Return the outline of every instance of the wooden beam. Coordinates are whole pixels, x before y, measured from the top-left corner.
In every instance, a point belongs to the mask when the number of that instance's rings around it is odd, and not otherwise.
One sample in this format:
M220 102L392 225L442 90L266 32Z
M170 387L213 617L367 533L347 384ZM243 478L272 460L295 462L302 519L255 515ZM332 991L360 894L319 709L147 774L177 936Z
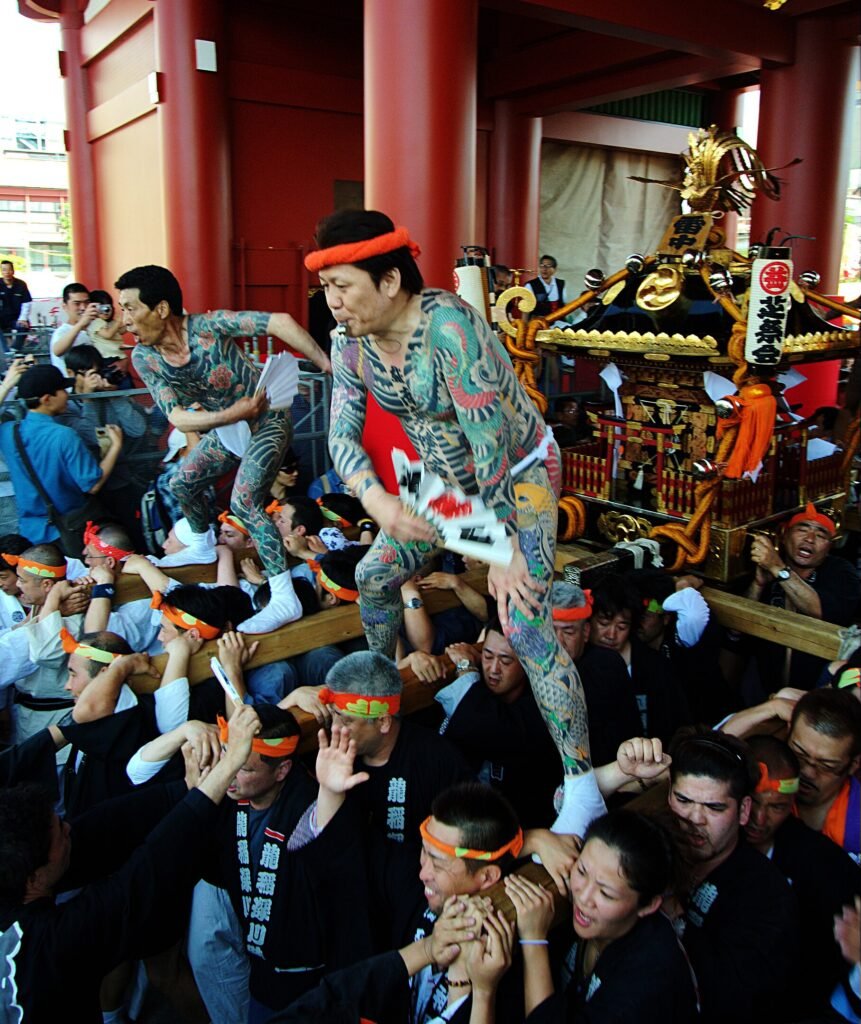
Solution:
M738 0L724 0L718 8L704 0L667 0L658 7L635 0L617 0L611 5L596 5L593 0L483 0L483 5L500 11L611 37L628 39L653 45L661 49L678 51L716 59L739 56L775 64L790 64L794 61L795 29L792 19L784 13L776 14ZM612 42L608 41L607 48L612 49Z
M572 31L518 50L499 55L482 68L483 95L490 99L511 98L530 91L543 90L555 85L596 73L605 74L610 68L645 59L661 52L657 47L628 40L618 40L609 48L605 37L583 32Z
M840 637L843 627L794 612L757 602L707 586L701 592L718 621L725 627L831 661L837 658L840 646Z
M579 109L660 91L685 87L751 70L759 66L757 62L743 58L716 60L688 54L667 52L662 55L620 68L610 66L602 73L589 76L550 89L525 96L513 101L514 111L523 116L544 116L566 110Z
M253 668L309 651L328 644L336 644L362 636L363 632L358 605L349 604L326 610L282 627L276 631L250 637L261 642L248 667ZM212 677L208 660L217 653L217 641L209 641L192 657L189 667L189 682L193 685ZM431 614L456 606L459 602L451 591L430 591L424 598L426 606ZM137 692L152 692L158 688L158 680L152 676L139 675L132 677L131 686ZM477 590L486 593L486 571L477 569L465 574L466 581ZM163 654L152 657L152 662L159 672L163 672L168 656Z

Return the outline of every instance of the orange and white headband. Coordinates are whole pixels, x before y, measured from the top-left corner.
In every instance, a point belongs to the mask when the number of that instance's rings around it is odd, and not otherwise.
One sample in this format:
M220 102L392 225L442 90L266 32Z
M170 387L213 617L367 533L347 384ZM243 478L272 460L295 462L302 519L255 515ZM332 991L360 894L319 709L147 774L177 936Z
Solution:
M305 258L304 265L309 272L317 272L328 267L344 264L353 264L406 247L410 250L410 254L416 259L421 253L420 246L411 239L407 227L399 226L393 231L369 239L337 245L313 252Z
M836 526L833 520L816 509L812 502L808 502L805 510L791 517L785 527L788 529L799 523L813 523L827 531L832 538L836 532Z
M420 825L420 833L424 841L439 851L456 858L462 858L492 862L500 859L509 852L516 858L520 855L524 841L522 829L518 828L517 833L507 844L494 851L484 851L452 845L444 842L431 834L428 827L432 816L428 816Z
M240 519L227 510L219 513L218 522L231 526L238 530L244 535L249 536L249 531Z
M109 664L123 655L120 654L108 652L78 641L64 626L59 634L64 652L69 655L76 654L88 660L103 664Z
M295 734L294 736L268 739L262 738L253 738L251 750L262 756L275 758L292 755L297 748L300 736ZM229 723L223 716L217 715L217 721L221 743L227 744L229 740Z
M767 765L762 762L758 762L760 777L755 789L757 793L775 792L779 794L789 795L797 793L799 789L800 781L799 777L793 777L781 779L775 779L770 777Z
M355 693L347 693L333 692L327 687L322 687L318 694L318 698L323 705L331 705L348 714L367 719L373 719L397 714L400 708L401 700L401 695L379 696L363 695Z
M21 556L3 553L1 558L11 566L19 567L32 575L48 579L61 579L66 577L67 566L65 562L59 566L50 566Z
M322 587L340 599L349 602L357 602L360 596L358 590L345 587L332 580L325 572L319 562L313 561L309 561L308 565L316 575Z
M554 607L552 611L552 618L554 622L571 622L590 618L593 612L593 605L594 601L591 590L584 590L585 603L583 606L570 608L558 608Z
M327 508L322 498L317 498L316 502L320 509L323 516L337 527L350 527L354 525L335 512Z
M130 556L134 552L131 550L125 550L111 545L101 539L99 532L99 527L91 521L88 521L83 534L83 542L85 546L91 545L102 555L121 561Z
M216 639L220 634L220 630L189 613L181 610L166 602L161 592L155 591L151 601L151 608L159 610L170 621L179 628L185 630L197 629L201 637L207 640Z
M271 516L279 513L283 509L283 504L279 503L277 499L273 499L265 508L265 513Z

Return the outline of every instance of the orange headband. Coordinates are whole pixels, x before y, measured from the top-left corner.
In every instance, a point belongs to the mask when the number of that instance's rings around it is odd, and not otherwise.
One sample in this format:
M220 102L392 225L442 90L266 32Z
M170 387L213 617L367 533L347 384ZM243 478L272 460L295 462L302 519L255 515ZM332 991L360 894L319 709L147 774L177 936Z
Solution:
M181 629L186 630L197 628L201 636L207 640L215 639L219 636L220 630L195 617L190 613L180 610L167 603L161 592L157 591L152 595L151 608L159 610L173 623Z
M103 555L114 558L119 561L124 559L131 555L133 551L120 549L109 544L102 540L99 535L99 529L92 521L88 521L83 534L83 542L85 546L92 544Z
M65 562L60 566L49 566L33 560L26 559L21 556L3 553L2 557L8 564L14 567L20 566L21 568L35 576L57 579L65 578L67 567Z
M492 852L482 851L448 844L433 836L428 829L428 825L431 820L430 815L420 824L420 833L424 841L436 849L453 857L479 860L492 862L498 860L510 851L515 858L519 856L524 842L522 829L518 828L517 833L509 842L497 850Z
M836 525L829 517L818 511L812 502L808 502L804 512L800 512L793 516L788 522L786 528L788 529L798 523L805 522L809 522L814 523L824 529L833 537L836 532Z
M322 587L337 597L348 602L357 602L360 596L358 590L349 589L338 584L329 578L318 562L314 561L309 561L308 565L318 578Z
M320 508L324 517L339 527L350 527L354 525L336 513L326 507L322 498L317 498L316 502Z
M219 514L217 521L226 524L233 526L246 536L250 536L249 531L239 519L227 510L226 510Z
M297 734L289 737L265 739L253 738L251 750L265 757L280 757L292 755L296 750L300 738ZM219 714L217 720L221 743L227 743L229 739L229 725L226 719Z
M592 614L594 601L591 590L585 590L583 591L586 602L583 606L572 608L553 608L552 613L552 618L554 622L568 622L581 620L590 618Z
M382 234L370 239L337 245L310 253L303 262L307 270L312 273L328 267L344 264L354 264L373 257L394 251L403 247L408 247L413 258L417 258L421 251L419 245L410 239L408 229L400 225L394 231Z
M799 789L799 778L795 777L782 779L774 779L770 777L767 766L762 762L758 762L760 777L755 789L756 793L774 792L788 795L797 793Z
M400 708L401 699L400 695L378 696L365 696L354 693L340 693L331 691L328 687L322 687L318 693L318 698L323 705L331 704L340 710L352 715L363 718L372 719L397 714Z
M265 508L266 514L271 515L277 514L284 507L277 499L273 499Z
M109 664L123 655L104 651L78 641L64 626L59 634L64 652L70 655L76 653L86 659L105 664Z

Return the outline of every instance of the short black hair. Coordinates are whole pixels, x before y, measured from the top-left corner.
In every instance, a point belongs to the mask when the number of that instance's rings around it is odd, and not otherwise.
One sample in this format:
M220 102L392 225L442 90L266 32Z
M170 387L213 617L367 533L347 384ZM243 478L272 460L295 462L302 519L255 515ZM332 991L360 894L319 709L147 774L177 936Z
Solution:
M670 769L672 785L680 775L688 775L709 778L729 784L731 797L739 803L744 797L752 794L759 780L758 768L746 744L742 741L727 734L709 730L699 732L690 729L679 731L671 748L672 762Z
M323 495L319 500L319 506L325 518L328 511L345 522L347 526L355 526L362 518L368 518L363 506L359 499L347 493L331 492Z
M848 691L829 688L822 688L807 692L798 701L794 707L790 722L790 735L799 718L803 716L806 722L819 733L834 739L852 738L850 754L852 758L861 753L861 703Z
M31 546L20 554L28 560L39 562L46 566L57 568L66 565L66 560L65 556L59 547L55 544L49 542Z
M431 807L431 814L440 823L458 829L462 846L472 849L490 852L500 849L514 838L520 827L516 812L506 798L495 788L487 784L475 781L467 781L448 787L436 796ZM464 862L470 874L474 874L489 861L465 857ZM493 862L505 870L514 863L515 857L510 852Z
M652 599L656 600L661 604L675 592L675 580L670 574L660 569L650 567L632 570L626 574L626 578L639 594L644 606Z
M62 300L63 304L67 303L71 295L77 293L86 293L89 297L89 289L83 284L79 282L74 282L64 286L62 293Z
M8 265L13 267L14 270L14 264L12 260L8 259L2 259L4 260L0 260L0 266L4 265Z
M543 254L539 259L539 263L546 262L550 263L553 268L557 268L558 264L556 258L548 254Z
M104 358L95 346L87 344L73 346L64 357L67 369L73 373L85 373L91 369L100 370L104 367Z
M261 723L261 729L257 739L277 739L295 736L301 736L301 729L297 721L289 711L272 704L256 704L255 710ZM274 765L288 759L294 755L271 757L261 754L263 760Z
M197 618L220 631L237 626L254 613L250 597L238 587L230 586L205 587L195 584L185 584L170 590L165 596L166 603Z
M307 535L314 536L318 535L325 525L325 520L321 509L315 500L305 496L289 496L284 500L284 504L289 504L294 510L292 518L293 527L304 526Z
M176 278L167 268L155 265L144 265L125 272L115 283L117 290L138 289L141 302L152 310L162 300L167 302L172 314L180 317L183 312L182 290Z
M54 799L44 787L31 783L24 783L0 790L0 862L4 866L0 876L0 903L14 906L23 903L28 881L36 870L48 863L51 843L51 832L54 814Z
M654 819L635 811L619 808L592 821L585 832L584 845L592 839L598 839L618 854L621 870L629 886L639 894L639 906L646 906L656 897L667 892L676 880L678 860L676 848L668 831Z
M747 743L751 754L757 762L764 763L770 775L776 777L775 772L788 773L786 777L793 778L798 777L800 770L798 758L787 743L772 735L759 734L747 737Z
M106 291L99 289L90 291L90 301L101 305L106 304L115 305L113 297Z
M131 647L123 637L113 632L107 631L96 631L82 634L79 639L80 642L99 650L113 654L126 655L133 653ZM87 670L90 678L94 678L105 667L105 664L91 659L87 659Z
M0 536L0 571L15 571L15 567L6 562L1 555L8 554L15 556L19 556L33 546L31 541L18 534L7 534Z
M593 604L593 616L610 618L628 611L631 616L631 632L637 631L642 614L643 605L638 592L624 575L617 573L608 573L592 588Z
M321 249L342 244L368 240L396 230L393 221L386 215L378 211L368 210L343 210L332 214L317 223L316 242ZM388 253L354 262L353 265L369 274L378 289L385 272L393 269L400 270L401 286L411 295L420 294L425 284L421 273L408 247L403 246Z

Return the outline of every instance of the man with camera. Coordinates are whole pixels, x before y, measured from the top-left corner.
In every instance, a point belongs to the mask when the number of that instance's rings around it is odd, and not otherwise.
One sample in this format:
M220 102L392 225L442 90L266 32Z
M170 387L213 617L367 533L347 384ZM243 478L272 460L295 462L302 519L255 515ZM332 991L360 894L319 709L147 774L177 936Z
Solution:
M111 424L120 427L126 441L114 471L100 496L102 504L130 533L137 549L142 550L143 544L138 513L141 497L146 488L146 479L135 472L135 456L146 441L148 422L143 407L127 395L111 395L122 384L123 374L107 363L92 344L80 344L69 350L65 360L70 376L74 381L74 393L60 422L73 428L96 458L100 458L107 443L107 429Z
M58 326L51 336L50 347L50 361L64 376L68 375L64 356L75 346L92 343L88 333L89 326L99 315L98 304L90 301L89 289L81 283L75 282L65 286L62 293L62 309L67 318L67 322Z

